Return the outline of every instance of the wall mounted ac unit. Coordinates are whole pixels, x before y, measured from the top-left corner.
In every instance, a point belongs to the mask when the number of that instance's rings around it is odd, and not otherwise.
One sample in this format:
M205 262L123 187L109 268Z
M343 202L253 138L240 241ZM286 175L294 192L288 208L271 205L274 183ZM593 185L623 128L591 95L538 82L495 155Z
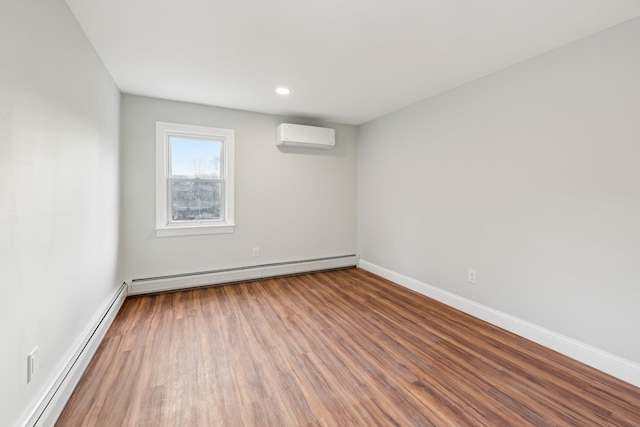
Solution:
M335 129L319 127L286 123L282 123L277 128L277 138L276 142L277 146L287 146L329 149L335 147Z

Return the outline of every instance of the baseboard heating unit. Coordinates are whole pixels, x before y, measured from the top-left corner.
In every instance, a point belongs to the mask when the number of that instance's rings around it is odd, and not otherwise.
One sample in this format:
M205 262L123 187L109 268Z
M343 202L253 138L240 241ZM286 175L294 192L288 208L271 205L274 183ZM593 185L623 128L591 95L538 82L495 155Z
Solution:
M258 265L243 267L223 269L193 273L134 279L130 281L128 295L137 295L162 292L239 282L258 279L306 273L358 266L358 255L350 255L286 262Z

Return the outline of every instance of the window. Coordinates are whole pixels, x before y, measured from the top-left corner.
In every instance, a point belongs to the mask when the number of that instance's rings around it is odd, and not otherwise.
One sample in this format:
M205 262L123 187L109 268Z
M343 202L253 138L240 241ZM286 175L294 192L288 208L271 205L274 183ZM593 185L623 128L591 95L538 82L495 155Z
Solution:
M156 233L158 237L182 235L231 233L234 229L234 184L233 176L234 154L234 130L160 122L156 122Z

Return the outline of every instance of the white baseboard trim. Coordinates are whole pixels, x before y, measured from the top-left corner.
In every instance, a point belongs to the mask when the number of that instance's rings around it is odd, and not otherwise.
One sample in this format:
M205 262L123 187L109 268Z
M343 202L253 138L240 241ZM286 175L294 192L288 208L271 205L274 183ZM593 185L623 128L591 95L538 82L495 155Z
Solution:
M265 278L312 272L339 268L354 267L358 265L358 255L348 255L325 258L278 263L226 269L205 272L141 279L133 279L129 287L128 295L135 295L170 291L208 286L254 280Z
M64 361L62 366L47 384L32 410L19 425L31 427L53 427L60 415L88 365L103 339L106 333L127 296L127 286L123 283L109 302L99 311L74 344Z
M478 318L551 349L640 388L640 365L633 362L531 323L452 293L361 259L358 267L370 272Z

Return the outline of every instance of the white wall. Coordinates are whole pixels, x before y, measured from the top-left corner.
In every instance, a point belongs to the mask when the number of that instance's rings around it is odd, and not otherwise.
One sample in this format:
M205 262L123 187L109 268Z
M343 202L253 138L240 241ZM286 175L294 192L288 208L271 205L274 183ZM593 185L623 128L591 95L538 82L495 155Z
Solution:
M358 146L359 252L364 260L443 289L635 362L640 362L640 282L638 274L640 248L640 19L635 20L373 121L361 127ZM477 285L467 284L468 268L477 269Z
M118 204L118 142L119 92L97 56L62 0L16 1L0 2L0 279L2 295L0 301L0 426L10 426L24 418L69 358L75 344L94 317L114 295L117 288ZM37 345L40 350L40 370L30 385L26 383L27 355Z
M123 95L121 109L122 166L121 170L123 199L121 232L123 268L128 279L135 279L236 267L352 254L356 253L356 127L342 125L332 125L336 130L336 147L331 150L290 149L282 152L275 145L276 126L282 122L313 124L283 117L128 95ZM161 121L235 129L235 233L229 234L159 238L155 236L155 121ZM260 247L260 258L252 258L252 247Z

